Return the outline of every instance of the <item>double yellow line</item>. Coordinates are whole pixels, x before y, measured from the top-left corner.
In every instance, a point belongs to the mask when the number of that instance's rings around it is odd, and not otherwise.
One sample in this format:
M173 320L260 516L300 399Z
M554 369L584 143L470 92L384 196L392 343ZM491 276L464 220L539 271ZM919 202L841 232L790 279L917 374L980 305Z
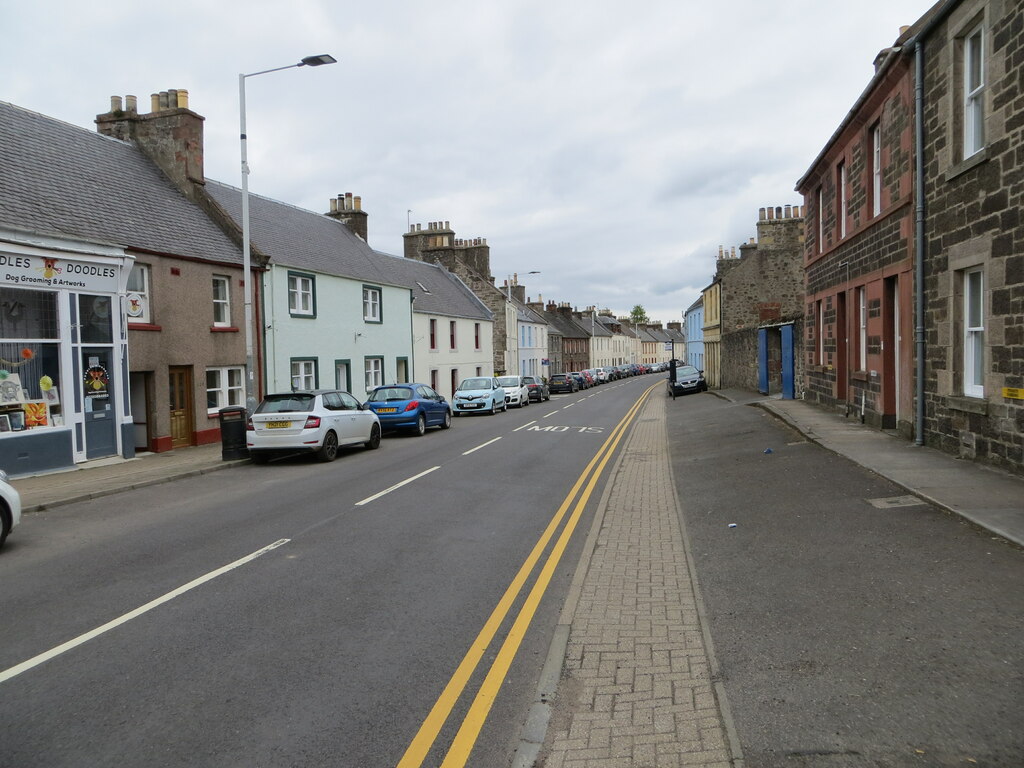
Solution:
M429 713L396 768L420 768L483 656L570 508L573 510L537 578L474 699L442 763L440 768L460 768L465 765L534 615L597 483L626 430L650 394L659 384L647 389L622 419L579 477L498 603Z

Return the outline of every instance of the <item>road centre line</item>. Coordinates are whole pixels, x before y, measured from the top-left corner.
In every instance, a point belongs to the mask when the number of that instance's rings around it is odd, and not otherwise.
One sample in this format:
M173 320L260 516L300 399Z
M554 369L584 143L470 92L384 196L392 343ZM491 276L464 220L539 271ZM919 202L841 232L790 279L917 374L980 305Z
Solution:
M476 451L481 449L496 442L502 438L500 436L490 440L467 451L463 452L463 456L471 454Z
M547 414L543 417L545 419L555 415L559 411L555 410Z
M480 661L540 558L593 469L600 464L603 471L602 457L611 455L619 439L639 410L653 386L632 406L588 464L576 481L492 612L430 711L396 768L420 768ZM479 722L475 723L475 733L470 740L474 743L490 708L489 703ZM592 478L592 484L596 482L598 475ZM468 734L463 736L463 745Z
M291 539L281 539L229 564L201 576L105 624L6 670L0 671L0 683L4 682L126 623L181 595L253 560L289 542Z
M356 503L355 506L361 506L369 503L428 474L440 468L440 466L435 466L407 479L400 482L378 493L364 499Z
M536 420L531 420L531 421L513 430L513 432L517 432L536 423Z
M574 402L567 405L562 408L563 410L566 409L570 408L577 403Z

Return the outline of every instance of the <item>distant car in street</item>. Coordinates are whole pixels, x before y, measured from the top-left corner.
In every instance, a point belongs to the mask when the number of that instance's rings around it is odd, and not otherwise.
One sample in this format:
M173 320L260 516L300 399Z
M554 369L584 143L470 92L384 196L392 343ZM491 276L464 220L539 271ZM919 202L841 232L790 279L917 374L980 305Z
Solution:
M531 401L542 402L550 399L550 392L548 386L541 377L527 376L523 377L524 382L528 388L528 396Z
M378 417L372 410L364 410L358 400L348 392L337 390L312 390L282 393L268 394L249 417L247 424L246 441L253 463L265 463L276 455L301 452L313 452L320 461L331 462L337 457L339 447L360 444L369 449L376 449L380 445L381 427Z
M554 374L549 378L548 385L550 393L573 393L579 390L575 379L569 374L561 373L563 374Z
M505 390L495 377L471 377L460 382L453 396L452 406L455 414L472 413L486 413L493 414L499 411L505 411L507 407L505 400Z
M567 374L576 382L578 390L583 390L588 388L588 383L581 372L577 371L572 371Z
M517 375L506 376L498 377L498 381L505 391L505 399L506 405L519 408L527 406L530 402L529 391L521 376Z
M452 410L445 398L429 386L421 383L408 383L382 386L376 388L369 393L365 406L376 413L384 430L408 430L420 436L425 434L427 427L434 426L447 429L451 426Z
M19 492L8 482L8 474L0 469L0 547L11 532L20 522L22 505Z
M696 392L706 392L708 388L703 372L690 365L681 365L676 368L676 379L674 383L670 377L667 381L669 395L674 398L678 395L683 395Z

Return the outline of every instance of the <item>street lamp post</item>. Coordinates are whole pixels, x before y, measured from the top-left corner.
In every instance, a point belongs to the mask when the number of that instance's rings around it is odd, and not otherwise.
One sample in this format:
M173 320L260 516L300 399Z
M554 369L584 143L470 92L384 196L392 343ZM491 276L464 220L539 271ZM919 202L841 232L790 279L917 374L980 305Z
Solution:
M242 217L244 303L245 343L246 350L245 379L246 407L249 412L254 411L256 404L254 389L253 320L252 300L253 290L251 275L250 229L248 183L249 168L247 161L246 111L245 84L246 78L277 71L305 66L318 66L336 63L336 59L328 54L304 57L296 64L245 74L239 74L240 147L241 151Z

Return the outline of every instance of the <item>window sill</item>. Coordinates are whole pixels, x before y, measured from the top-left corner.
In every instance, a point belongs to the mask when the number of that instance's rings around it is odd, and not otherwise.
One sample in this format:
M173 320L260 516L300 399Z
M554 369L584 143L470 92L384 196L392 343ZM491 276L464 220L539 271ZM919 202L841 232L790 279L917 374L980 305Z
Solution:
M128 330L145 331L162 331L162 326L148 323L128 323Z
M289 313L289 317L296 319L316 319L316 315L312 313Z
M988 161L988 157L987 148L984 148L951 168L946 172L945 181L951 181L970 170Z
M239 328L234 326L210 326L210 333L239 333Z
M981 415L988 415L988 401L984 399L980 398L964 396L952 396L947 398L947 405L952 410Z

